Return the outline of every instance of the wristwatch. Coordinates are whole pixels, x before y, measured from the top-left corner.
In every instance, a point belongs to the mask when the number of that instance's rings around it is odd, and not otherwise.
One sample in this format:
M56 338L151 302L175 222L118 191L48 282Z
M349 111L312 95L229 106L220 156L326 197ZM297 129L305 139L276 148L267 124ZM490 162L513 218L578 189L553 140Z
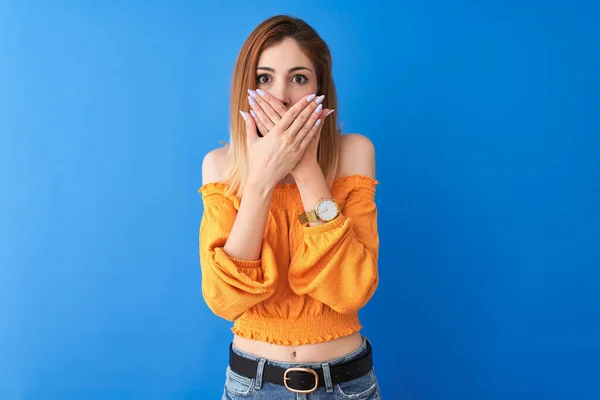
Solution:
M331 221L336 218L339 214L339 208L337 204L333 198L327 198L319 200L314 209L303 213L299 215L299 219L301 224L303 225L309 222L314 222L321 221L326 222Z

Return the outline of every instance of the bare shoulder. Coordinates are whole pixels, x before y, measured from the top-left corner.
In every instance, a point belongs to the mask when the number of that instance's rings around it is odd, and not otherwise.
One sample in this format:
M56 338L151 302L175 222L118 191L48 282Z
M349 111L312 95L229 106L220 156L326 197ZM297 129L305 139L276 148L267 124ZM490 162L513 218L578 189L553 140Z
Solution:
M208 183L217 182L223 178L228 165L228 157L229 145L225 145L225 146L214 149L208 152L205 156L202 163L202 184L204 185Z
M341 135L340 148L340 157L337 176L363 175L375 179L375 150L372 141L367 137L361 134L355 133Z

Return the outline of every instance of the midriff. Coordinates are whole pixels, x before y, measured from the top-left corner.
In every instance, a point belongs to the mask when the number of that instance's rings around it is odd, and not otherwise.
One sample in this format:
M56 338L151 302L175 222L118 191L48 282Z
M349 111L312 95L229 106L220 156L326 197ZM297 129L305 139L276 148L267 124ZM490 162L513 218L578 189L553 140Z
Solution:
M325 342L295 346L278 345L246 338L234 334L233 343L238 349L258 357L280 362L297 363L308 363L323 362L343 356L359 348L362 344L362 336L359 331L352 334Z

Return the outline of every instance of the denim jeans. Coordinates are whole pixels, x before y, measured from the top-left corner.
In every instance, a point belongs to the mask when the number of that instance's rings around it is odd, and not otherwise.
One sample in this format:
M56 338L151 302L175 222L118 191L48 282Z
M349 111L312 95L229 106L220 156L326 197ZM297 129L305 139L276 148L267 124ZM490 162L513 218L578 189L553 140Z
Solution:
M226 373L226 381L222 400L250 400L254 399L301 400L319 400L323 399L352 400L382 400L374 369L370 370L367 374L353 380L333 385L328 368L359 358L367 349L367 340L363 335L363 343L359 348L350 353L338 358L321 363L284 363L257 357L242 351L233 346L233 351L239 355L259 362L256 378L250 378L238 375L227 366ZM299 394L289 391L285 386L261 381L265 363L283 368L299 367L314 368L323 368L325 383L325 387L320 387L314 392L307 394Z

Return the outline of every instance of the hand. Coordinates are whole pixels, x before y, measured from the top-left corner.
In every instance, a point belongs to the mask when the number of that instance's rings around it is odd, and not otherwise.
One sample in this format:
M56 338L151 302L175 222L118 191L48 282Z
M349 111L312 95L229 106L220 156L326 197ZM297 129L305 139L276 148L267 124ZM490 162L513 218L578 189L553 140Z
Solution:
M258 89L257 91L248 90L249 95L248 99L252 109L251 113L260 132L264 137L281 119L286 111L285 106L278 100L267 92ZM317 150L324 119L335 110L323 109L317 106L319 114L318 130L314 140L310 143L298 164L290 173L295 177L302 172L312 163L317 161ZM322 103L324 96L319 96L315 101L318 103Z
M306 171L310 171L313 165L318 165L317 155L318 145L320 141L320 136L323 125L323 120L335 110L325 109L319 113L319 118L316 123L318 124L317 132L307 147L298 163L291 172L291 174L294 178L294 180L298 180L298 176L302 175Z
M248 89L249 96L247 97L251 107L251 114L254 119L260 133L264 137L285 114L287 110L285 106L278 100L267 92L257 89L256 91Z
M240 113L245 120L246 124L247 143L249 156L249 168L248 181L259 184L264 184L269 189L273 187L295 167L318 131L319 127L316 123L320 114L314 112L320 105L316 104L315 95L305 97L291 108L285 112L284 116L269 130L269 134L262 138L258 134L255 119L240 109Z

